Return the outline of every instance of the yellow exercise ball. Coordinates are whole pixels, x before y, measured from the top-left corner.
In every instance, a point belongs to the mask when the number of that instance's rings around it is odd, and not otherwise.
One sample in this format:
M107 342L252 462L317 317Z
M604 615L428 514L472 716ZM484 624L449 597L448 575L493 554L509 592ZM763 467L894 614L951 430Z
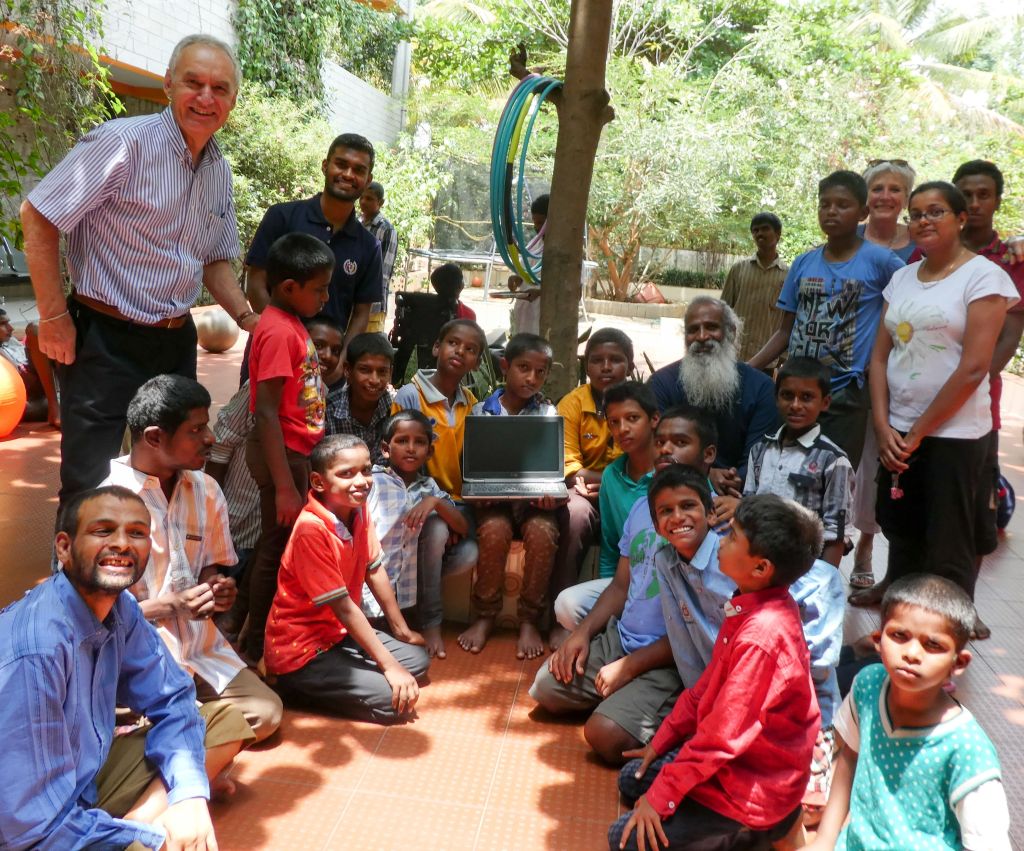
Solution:
M240 331L236 323L221 306L196 313L194 320L196 325L199 345L209 353L221 353L230 349L238 339Z
M22 419L25 410L27 399L25 384L17 370L5 357L0 356L0 438L4 438L10 434Z

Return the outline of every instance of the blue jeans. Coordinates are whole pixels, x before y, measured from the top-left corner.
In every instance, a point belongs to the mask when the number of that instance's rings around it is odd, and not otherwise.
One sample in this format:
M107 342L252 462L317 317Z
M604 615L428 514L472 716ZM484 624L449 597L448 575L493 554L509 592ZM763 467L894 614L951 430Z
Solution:
M470 523L470 533L451 547L446 546L451 530L440 516L433 514L427 518L419 537L417 568L417 599L421 629L439 626L443 618L441 585L442 577L455 575L470 571L477 565L478 549L474 534L472 512L465 506L458 507Z

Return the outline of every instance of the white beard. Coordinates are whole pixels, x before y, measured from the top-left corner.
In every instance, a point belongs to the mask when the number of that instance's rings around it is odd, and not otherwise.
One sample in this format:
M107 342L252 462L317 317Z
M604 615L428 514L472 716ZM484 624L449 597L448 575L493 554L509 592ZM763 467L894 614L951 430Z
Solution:
M737 368L737 352L735 344L727 340L722 342L693 343L680 363L678 377L689 405L713 411L726 411L732 405L740 384L740 374Z

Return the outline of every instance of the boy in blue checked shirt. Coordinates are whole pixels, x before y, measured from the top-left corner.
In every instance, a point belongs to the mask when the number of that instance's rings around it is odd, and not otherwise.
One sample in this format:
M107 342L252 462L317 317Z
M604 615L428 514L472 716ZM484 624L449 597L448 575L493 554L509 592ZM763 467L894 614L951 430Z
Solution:
M804 357L792 357L781 367L776 382L776 402L783 425L776 433L764 436L751 450L743 495L771 493L797 502L818 515L824 524L824 547L821 558L837 567L843 555L846 518L849 510L853 472L850 462L842 449L822 433L818 419L830 407L830 369L815 359Z
M428 521L444 523L451 532L461 536L468 535L469 525L465 515L458 510L450 496L438 486L433 478L423 473L423 468L432 451L432 429L429 420L418 410L404 410L390 417L385 424L381 450L387 465L373 465L373 485L368 500L368 507L383 550L383 566L394 589L399 608L404 612L413 607L422 594L417 591L426 583L440 584L441 564L432 565L420 564L420 533ZM424 625L423 634L429 656L444 658L446 654L440 636L440 623ZM383 618L384 613L368 587L364 586L362 609L369 619Z

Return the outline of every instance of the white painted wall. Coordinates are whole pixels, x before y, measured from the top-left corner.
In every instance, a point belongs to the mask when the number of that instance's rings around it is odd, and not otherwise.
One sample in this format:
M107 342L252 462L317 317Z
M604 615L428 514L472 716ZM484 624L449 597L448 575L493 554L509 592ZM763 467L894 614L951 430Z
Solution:
M212 35L234 45L236 40L231 21L236 5L230 0L150 0L107 0L103 15L105 52L113 58L162 76L174 45L184 36L194 33L203 33Z
M353 132L366 136L371 142L390 144L395 141L401 129L402 113L400 101L378 90L335 63L328 61L323 69L322 76L327 93L327 118L336 133Z

